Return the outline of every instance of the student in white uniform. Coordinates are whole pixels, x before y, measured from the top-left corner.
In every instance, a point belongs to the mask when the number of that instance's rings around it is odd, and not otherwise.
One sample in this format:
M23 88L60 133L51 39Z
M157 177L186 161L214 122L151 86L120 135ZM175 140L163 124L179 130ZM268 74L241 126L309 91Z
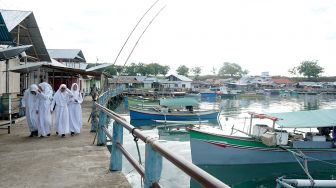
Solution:
M79 134L82 127L82 113L81 104L83 100L81 93L79 92L80 90L77 83L73 83L71 87L71 92L73 97L72 97L70 102L68 106L69 110L69 124L71 135L78 134Z
M62 84L57 91L54 96L51 107L52 107L51 110L52 112L55 107L55 118L56 134L64 137L66 136L64 135L69 133L69 115L68 104L71 100L72 96L71 91L67 88L65 84Z
M39 101L38 102L38 132L40 136L41 137L50 136L52 120L51 111L51 106L52 96L53 92L51 87L48 83L44 82L38 85L39 87L39 91L37 95Z
M38 87L36 84L32 84L29 89L27 89L24 93L22 104L25 108L26 114L26 119L29 130L31 133L29 137L38 136L38 131L37 127L38 123L38 100L37 95L38 91Z

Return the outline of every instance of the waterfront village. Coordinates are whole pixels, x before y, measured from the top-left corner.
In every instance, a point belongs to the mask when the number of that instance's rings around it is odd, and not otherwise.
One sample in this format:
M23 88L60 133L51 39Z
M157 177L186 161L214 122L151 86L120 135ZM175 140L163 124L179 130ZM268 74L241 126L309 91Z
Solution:
M124 66L117 66L111 63L88 62L80 46L76 49L67 49L66 42L63 49L51 49L46 46L33 11L7 10L0 9L0 128L5 129L0 132L0 187L35 187L33 183L38 182L38 187L76 187L132 187L129 183L130 179L122 174L122 155L131 163L144 181L144 187L156 186L160 180L163 156L205 187L226 187L227 180L219 175L214 177L195 165L246 165L282 163L294 163L298 161L336 161L336 151L334 143L336 137L334 109L324 109L307 112L291 112L280 114L249 112L250 120L249 130L236 130L236 127L230 127L231 136L222 135L217 131L224 131L225 127L221 127L221 109L199 109L200 98L216 98L214 104L221 100L258 99L268 96L288 97L329 95L333 97L336 93L336 77L322 77L323 69L316 61L304 60L291 70L292 76L270 75L268 70L260 70L260 75L251 75L236 63L218 63L218 69L213 69L213 74L203 76L201 67L187 67L181 64L174 73L169 66L156 63L130 63ZM55 111L58 117L52 120L56 130L50 125L45 135L38 128L31 131L31 137L41 136L40 140L26 138L30 133L26 125L27 105L34 96L47 91L51 91L50 95L53 106L44 111L38 110L40 126L46 122L45 118ZM141 125L151 125L148 121L137 124L137 120L148 120L157 127L161 139L163 139L162 126L168 135L182 134L190 143L192 161L183 160L166 149L166 144L159 142L157 138L148 137L141 130ZM139 161L135 160L122 146L123 129L128 130L138 149ZM125 117L105 107L127 100L125 107L133 107L126 114L131 122L126 122ZM139 139L145 142L146 146L146 164L142 164L138 143ZM217 133L209 132L192 126L211 125L212 120L216 120ZM252 125L252 118L272 120L270 126L259 124ZM273 179L283 186L295 182L279 176ZM314 182L309 173L307 166L302 166L304 173L309 177L301 184ZM317 128L317 132L300 132L295 130L302 128ZM113 134L109 133L107 117L113 120ZM318 184L335 185L335 180L326 180L326 182L314 181ZM109 145L109 150L91 145L92 139L98 146ZM63 128L64 124L68 124L70 118L70 132ZM68 103L69 113L64 115L64 108ZM77 124L82 130L71 128L71 124ZM78 119L71 109L80 113ZM295 132L285 131L286 128L294 129ZM120 173L107 173L108 169ZM240 132L247 138L242 139ZM55 157L65 160L57 161ZM69 96L61 93L69 92ZM235 138L234 132L240 136ZM105 154L108 150L113 154ZM28 118L33 119L31 113ZM65 96L70 98L67 102Z

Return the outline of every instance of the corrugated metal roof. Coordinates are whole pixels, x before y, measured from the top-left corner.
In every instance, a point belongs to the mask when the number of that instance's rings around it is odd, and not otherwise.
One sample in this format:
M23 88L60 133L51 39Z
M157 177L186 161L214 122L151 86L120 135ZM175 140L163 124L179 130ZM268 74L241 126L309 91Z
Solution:
M113 64L111 63L107 63L99 65L89 68L90 69L86 69L86 71L100 71L109 67L109 66L113 66Z
M0 14L0 44L10 45L13 44L13 40L10 33L9 32L2 16L1 11Z
M7 27L9 31L11 31L18 25L26 18L31 14L32 14L32 11L28 11L10 10L4 10L0 9L1 14L2 14L5 21Z
M48 52L51 58L58 59L76 59L80 61L81 62L86 62L85 58L81 50L79 49L48 49Z
M69 68L61 64L56 61L51 61L53 62L40 62L28 63L26 64L13 67L10 68L9 71L19 73L26 73L37 70L39 68L45 68L57 70L61 72L70 73L74 73L82 75L86 75L99 76L101 75L101 73L92 71L88 72L84 70L79 69Z
M27 50L26 54L33 57L38 58L39 61L46 61L50 62L51 60L49 55L47 51L41 34L33 13L33 12L29 11L11 10L6 10L0 9L0 13L1 13L9 32L10 32L15 43L19 43L21 45L33 45L33 47ZM19 41L15 41L17 39L17 29L16 29L19 24L23 27L20 30Z
M17 56L28 49L29 47L30 49L31 45L25 45L23 46L11 47L3 49L0 49L0 61L1 61L13 58Z
M185 76L176 74L172 74L169 76L167 77L173 76L180 80L181 81L191 82L192 80L189 78Z

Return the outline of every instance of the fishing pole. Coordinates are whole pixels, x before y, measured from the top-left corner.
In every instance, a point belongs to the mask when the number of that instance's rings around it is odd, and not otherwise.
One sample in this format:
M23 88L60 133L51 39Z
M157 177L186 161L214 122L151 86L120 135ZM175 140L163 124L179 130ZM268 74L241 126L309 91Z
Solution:
M144 34L152 23L163 10L166 6L166 5L162 7L158 12L152 19L147 26L143 31L142 33L136 42L127 58L123 66L125 66L132 54L137 45Z
M157 3L158 2L160 1L158 0L157 1L153 3L150 7L142 16L138 21L134 27L133 28L133 29L129 34L127 38L122 46L115 59L113 63L113 65L115 65L120 55L124 48L131 36L142 20L147 14Z
M156 14L148 24L139 37L132 49L130 53L125 61L123 65L123 69L125 67L129 59L137 46L140 40L149 27L152 23L158 16L163 10L166 6L166 5L162 7ZM116 84L118 84L119 78L119 77L118 75L116 82Z

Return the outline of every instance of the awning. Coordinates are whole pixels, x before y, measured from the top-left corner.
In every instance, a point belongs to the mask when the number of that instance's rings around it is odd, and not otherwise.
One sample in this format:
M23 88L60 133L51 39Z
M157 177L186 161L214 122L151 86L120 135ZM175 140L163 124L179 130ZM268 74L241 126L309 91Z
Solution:
M287 128L310 128L327 127L336 126L336 109L323 109L323 110L301 111L296 112L276 113L267 113L268 116L272 116L280 119L276 122L280 127Z
M0 60L3 61L9 59L11 59L15 57L20 54L26 50L33 45L22 45L24 46L11 47L3 49L0 49Z
M28 73L36 70L40 68L43 68L51 70L49 71L55 70L61 72L67 73L71 73L83 75L96 76L101 76L102 73L98 72L92 71L89 72L81 69L71 68L67 67L63 65L61 66L59 65L60 63L55 64L55 62L50 63L46 62L37 62L35 63L29 63L22 65L16 66L9 69L9 71L19 73Z
M189 97L191 98L187 98L183 97L185 98L168 98L160 99L160 105L162 106L166 106L170 108L179 108L189 106L198 106L199 104L198 100L195 98Z

